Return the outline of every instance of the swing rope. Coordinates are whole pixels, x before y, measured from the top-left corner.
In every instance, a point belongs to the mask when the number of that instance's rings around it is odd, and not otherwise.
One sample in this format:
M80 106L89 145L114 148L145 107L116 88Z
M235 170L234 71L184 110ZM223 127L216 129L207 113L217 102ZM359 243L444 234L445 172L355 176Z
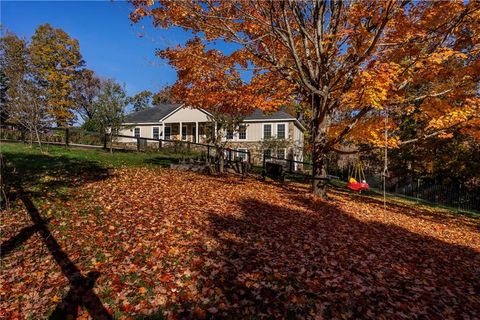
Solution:
M388 107L386 110L384 121L385 128L384 133L385 144L384 149L384 167L382 177L383 175L383 196L384 212L385 214L386 208L386 178L388 174L388 122L388 115L389 117L388 111Z

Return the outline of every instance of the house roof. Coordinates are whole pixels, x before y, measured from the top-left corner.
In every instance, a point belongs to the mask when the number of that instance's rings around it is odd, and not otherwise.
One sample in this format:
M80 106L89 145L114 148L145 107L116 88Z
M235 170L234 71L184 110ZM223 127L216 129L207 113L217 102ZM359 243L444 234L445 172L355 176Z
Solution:
M132 113L126 116L125 123L147 123L158 122L165 117L177 109L182 104L161 104L161 105L153 107L147 109Z
M172 114L184 104L161 104L161 105L153 107L140 111L132 113L126 116L125 123L155 123L160 121L168 116ZM282 109L275 112L265 113L259 109L255 109L251 114L245 117L244 121L258 121L287 120L294 121L300 125L304 129L302 124L293 116L289 114Z
M245 121L252 120L296 120L296 118L282 110L279 110L275 112L269 113L265 113L263 112L259 109L255 109L251 114L245 117Z

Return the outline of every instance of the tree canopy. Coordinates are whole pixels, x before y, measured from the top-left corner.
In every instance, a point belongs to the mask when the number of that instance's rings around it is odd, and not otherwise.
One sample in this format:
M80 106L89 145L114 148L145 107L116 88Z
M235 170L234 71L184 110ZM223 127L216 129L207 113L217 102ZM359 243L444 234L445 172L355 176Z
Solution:
M144 110L150 108L152 104L151 99L152 101L152 94L149 90L145 90L138 93L129 99L129 101L133 106L133 111L137 112L138 111Z
M420 1L221 1L155 1L134 0L131 19L135 22L147 16L152 17L155 26L167 28L172 26L181 27L193 31L195 37L184 46L160 51L159 56L168 58L180 77L173 90L189 104L207 109L221 108L227 111L246 111L253 106L265 110L272 110L289 101L295 92L309 109L314 168L314 192L320 195L325 195L326 156L331 150L352 151L352 145L365 144L376 146L385 145L383 119L388 111L390 117L387 126L389 133L387 143L390 148L410 141L402 141L398 135L403 115L412 114L421 125L415 141L441 135L447 137L451 130L461 127L473 134L478 130L479 101L478 84L480 75L479 46L480 4L476 2L449 1L442 2ZM236 44L238 49L227 55L217 50L206 48L206 43L212 44L216 39ZM249 81L241 77L241 69L251 69L253 74Z
M48 24L43 24L36 29L35 33L32 37L29 52L35 78L43 88L47 97L49 111L50 115L54 117L58 126L65 126L73 121L75 117L73 110L76 106L72 96L73 84L77 70L83 66L84 62L81 55L78 41L70 37L66 32L61 29L57 29Z

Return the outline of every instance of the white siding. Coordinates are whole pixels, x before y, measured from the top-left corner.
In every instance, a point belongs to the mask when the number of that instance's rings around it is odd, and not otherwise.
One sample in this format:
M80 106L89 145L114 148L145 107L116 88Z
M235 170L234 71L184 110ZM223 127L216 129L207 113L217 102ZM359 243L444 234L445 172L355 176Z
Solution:
M134 128L140 128L140 137L149 138L153 138L153 127L157 127L159 128L160 138L162 138L163 127L162 124L154 124L156 125L151 124L147 125L138 124L136 125L129 125L124 128L120 130L119 134L122 135L130 136L134 136ZM116 141L121 142L134 142L137 140L126 138L120 138Z
M197 109L193 109L188 107L184 107L174 113L168 117L163 120L164 123L169 123L176 122L174 123L183 122L209 122L210 120L208 117L204 112Z
M264 124L270 124L272 127L272 137L276 137L277 133L277 124L285 124L285 138L288 139L293 137L289 137L288 126L288 122L245 122L246 127L246 139L238 139L238 132L235 132L233 139L228 141L240 142L244 141L245 142L258 142L263 140L263 130Z

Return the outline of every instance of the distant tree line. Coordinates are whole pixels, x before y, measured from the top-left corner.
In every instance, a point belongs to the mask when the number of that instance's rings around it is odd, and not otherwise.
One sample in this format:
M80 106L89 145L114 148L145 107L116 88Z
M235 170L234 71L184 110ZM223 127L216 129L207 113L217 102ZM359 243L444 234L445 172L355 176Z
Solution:
M36 140L40 145L40 134L43 129L51 126L66 127L80 122L85 130L99 132L103 134L118 129L124 118L128 104L132 104L132 111L139 111L157 105L174 102L169 87L165 87L155 94L146 90L131 97L127 96L124 86L111 79L101 78L92 70L85 67L85 62L80 52L79 41L70 37L64 30L55 28L49 24L43 24L37 28L33 36L28 41L8 31L4 32L0 40L0 88L1 100L0 119L2 123L14 123L21 127L29 136L31 141Z

